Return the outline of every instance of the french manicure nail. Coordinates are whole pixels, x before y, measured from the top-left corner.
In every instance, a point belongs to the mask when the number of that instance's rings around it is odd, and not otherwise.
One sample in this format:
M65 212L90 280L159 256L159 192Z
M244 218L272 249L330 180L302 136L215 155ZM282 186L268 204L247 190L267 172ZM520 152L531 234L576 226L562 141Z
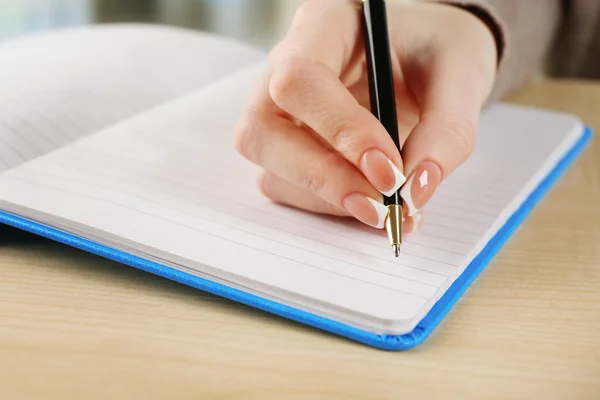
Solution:
M420 211L416 213L411 217L410 216L406 217L403 227L403 231L407 234L409 234L413 233L417 231L421 228L422 224L422 217L423 215L421 211Z
M345 197L342 203L343 206L349 213L360 221L366 224L379 229L383 228L388 211L387 207L381 203L363 194L358 193L354 193Z
M421 164L410 176L408 180L401 190L400 193L406 205L409 217L415 215L429 200L441 182L441 170L439 166L432 162L428 161Z
M396 193L401 186L406 182L406 178L399 169L384 153L378 150L369 150L362 156L360 168L373 186L383 194L389 197Z
M422 220L422 213L420 212L416 212L412 217L412 229L411 233L413 233L417 231L421 228Z

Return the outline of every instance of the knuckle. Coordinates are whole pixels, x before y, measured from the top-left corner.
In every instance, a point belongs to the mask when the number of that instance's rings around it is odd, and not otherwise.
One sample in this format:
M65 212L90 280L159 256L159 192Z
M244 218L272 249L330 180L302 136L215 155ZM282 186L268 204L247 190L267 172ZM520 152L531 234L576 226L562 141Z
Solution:
M346 153L352 150L359 136L355 134L357 130L355 124L349 119L345 119L341 121L331 121L330 136L330 141L336 150L342 153Z
M452 138L462 156L466 158L472 153L475 143L476 129L475 124L468 119L461 116L450 116L446 118L445 125L448 133Z
M281 104L291 99L300 95L304 89L304 61L296 57L288 57L279 63L274 69L269 85L269 91L273 101L277 104Z
M307 166L300 171L299 182L299 186L304 189L314 194L320 193L325 186L327 180L325 171L323 167L320 163L316 162L311 165Z
M260 146L259 123L260 119L256 110L248 109L237 123L234 129L234 143L236 151L241 155L251 161L257 161L260 153Z

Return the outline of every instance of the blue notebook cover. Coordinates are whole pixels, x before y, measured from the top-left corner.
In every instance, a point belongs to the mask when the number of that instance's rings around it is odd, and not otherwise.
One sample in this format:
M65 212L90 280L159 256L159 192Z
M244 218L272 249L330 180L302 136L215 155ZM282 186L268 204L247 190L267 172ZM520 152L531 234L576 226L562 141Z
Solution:
M183 272L70 234L5 212L0 212L0 222L14 227L145 271L207 292L269 312L379 349L396 351L410 349L422 343L431 333L459 299L472 282L486 266L534 207L586 147L592 137L592 130L587 126L579 140L522 204L465 270L410 333L399 335L384 335L376 334L285 305Z

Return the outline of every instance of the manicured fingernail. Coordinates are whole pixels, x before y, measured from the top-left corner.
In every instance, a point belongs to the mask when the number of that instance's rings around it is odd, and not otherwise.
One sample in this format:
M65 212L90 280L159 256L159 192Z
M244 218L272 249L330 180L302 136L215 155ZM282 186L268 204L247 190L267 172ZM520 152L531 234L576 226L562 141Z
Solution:
M381 203L363 194L358 193L354 193L345 197L342 203L343 206L349 213L360 221L366 224L379 229L383 228L388 211L387 207Z
M362 157L360 166L362 171L373 186L383 194L389 197L396 193L401 186L406 182L406 178L398 168L384 153L378 150L368 150Z
M413 233L421 229L422 225L422 214L421 212L417 212L411 217L413 221L412 222L412 229L411 233Z
M420 229L421 229L423 220L423 216L422 212L419 211L412 216L410 217L406 217L406 218L403 225L403 231L408 234L416 232Z
M428 161L421 164L411 175L406 183L402 188L400 193L407 207L409 216L415 215L429 200L441 182L441 170L437 164Z

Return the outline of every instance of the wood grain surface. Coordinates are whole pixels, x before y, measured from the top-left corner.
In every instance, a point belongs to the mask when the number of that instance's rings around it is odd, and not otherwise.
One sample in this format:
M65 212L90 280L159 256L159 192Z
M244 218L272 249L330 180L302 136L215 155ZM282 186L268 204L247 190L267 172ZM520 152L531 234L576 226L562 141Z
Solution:
M433 335L418 349L396 353L380 351L250 309L125 266L7 228L0 228L0 398L5 399L374 399L600 399L600 147L595 139L475 282ZM513 102L575 113L600 132L600 84L574 81L541 81L527 86L509 99Z

